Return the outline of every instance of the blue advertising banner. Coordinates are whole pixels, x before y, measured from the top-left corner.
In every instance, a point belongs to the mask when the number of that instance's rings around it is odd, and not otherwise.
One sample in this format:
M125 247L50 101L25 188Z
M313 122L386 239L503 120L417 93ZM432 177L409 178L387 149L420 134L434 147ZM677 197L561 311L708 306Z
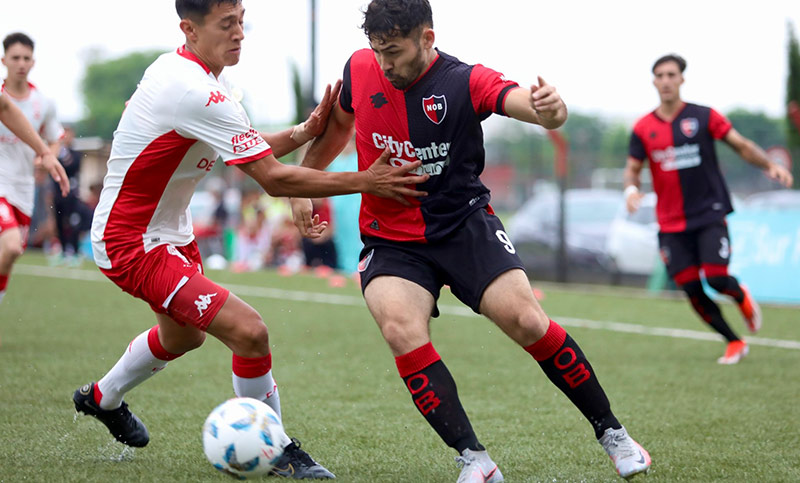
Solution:
M800 304L800 210L785 210L777 211L739 209L728 217L729 231L732 247L730 272L748 287L756 300L766 302Z

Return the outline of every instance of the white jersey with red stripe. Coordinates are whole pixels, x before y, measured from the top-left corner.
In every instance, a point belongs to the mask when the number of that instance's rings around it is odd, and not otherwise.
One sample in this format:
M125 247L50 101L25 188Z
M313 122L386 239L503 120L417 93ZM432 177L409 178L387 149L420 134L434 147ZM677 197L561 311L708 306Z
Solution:
M33 149L19 139L4 125L0 122L0 198L4 198L12 205L28 216L32 215L34 204L34 169L33 162L36 155ZM2 94L17 105L34 128L48 144L56 143L63 134L63 129L56 116L56 111L54 103L46 98L42 94L34 85L29 83L29 95L24 98L17 98L11 95L2 88Z
M101 197L95 211L91 233L94 258L99 268L108 269L122 266L163 243L184 247L194 240L189 204L195 188L220 156L227 165L251 162L271 154L271 148L251 125L248 117L222 76L218 78L192 53L182 47L173 52L163 54L148 68L124 111L114 137Z

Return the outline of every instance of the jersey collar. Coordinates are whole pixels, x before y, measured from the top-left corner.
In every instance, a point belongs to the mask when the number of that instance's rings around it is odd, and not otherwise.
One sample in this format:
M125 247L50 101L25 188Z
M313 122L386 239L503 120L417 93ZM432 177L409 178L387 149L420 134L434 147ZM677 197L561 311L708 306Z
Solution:
M191 61L195 62L203 68L207 75L211 73L209 68L193 53L187 50L184 45L177 49L177 54Z

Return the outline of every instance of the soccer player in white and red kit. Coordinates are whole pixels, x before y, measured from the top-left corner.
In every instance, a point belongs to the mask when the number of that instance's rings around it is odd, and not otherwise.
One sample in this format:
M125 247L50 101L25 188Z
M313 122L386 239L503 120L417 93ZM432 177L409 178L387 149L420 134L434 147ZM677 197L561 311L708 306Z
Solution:
M64 130L56 118L55 105L28 81L28 75L34 64L34 42L24 33L11 33L3 40L4 54L1 60L8 72L2 86L3 103L13 102L31 126L50 146L43 145L35 139L21 139L9 127L13 127L18 131L21 126L0 124L0 303L4 296L13 265L26 248L29 228L34 202L34 161L58 152L58 141ZM48 170L58 169L59 163L45 158Z
M260 315L242 300L204 276L202 264L194 238L188 204L196 186L218 159L242 169L273 196L302 196L323 197L360 191L397 198L425 194L404 186L426 180L428 176L405 176L417 166L396 168L389 165L387 152L365 173L327 173L281 164L276 158L291 151L322 131L339 88L328 88L322 101L306 123L280 133L264 136L251 127L249 119L221 74L224 67L238 63L243 35L243 7L240 0L176 0L185 45L160 57L148 68L126 108L115 133L102 193L94 217L91 236L95 261L105 275L126 292L149 303L159 323L133 339L116 365L100 381L81 386L72 396L77 410L101 420L119 442L136 447L146 446L150 437L143 423L129 411L123 395L187 351L200 347L209 333L231 348L234 394L263 400L281 415L279 395L272 373L272 362L267 329ZM286 437L284 453L272 472L295 478L333 478L332 474L299 448L297 441ZM312 222L313 235L319 235L325 224Z

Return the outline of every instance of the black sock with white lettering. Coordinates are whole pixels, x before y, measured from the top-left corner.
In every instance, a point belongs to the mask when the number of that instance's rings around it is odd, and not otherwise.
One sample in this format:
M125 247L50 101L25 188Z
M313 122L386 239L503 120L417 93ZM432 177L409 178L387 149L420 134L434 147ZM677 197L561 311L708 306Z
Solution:
M596 435L598 440L608 428L620 429L621 425L613 414L607 397L595 375L593 369L577 344L559 325L551 321L547 333L539 341L525 348L534 358L551 381L560 389L591 423Z
M396 358L396 364L417 409L445 443L456 450L461 454L464 449L479 450L485 449L479 442L458 397L457 388L454 380L432 345L428 344Z

